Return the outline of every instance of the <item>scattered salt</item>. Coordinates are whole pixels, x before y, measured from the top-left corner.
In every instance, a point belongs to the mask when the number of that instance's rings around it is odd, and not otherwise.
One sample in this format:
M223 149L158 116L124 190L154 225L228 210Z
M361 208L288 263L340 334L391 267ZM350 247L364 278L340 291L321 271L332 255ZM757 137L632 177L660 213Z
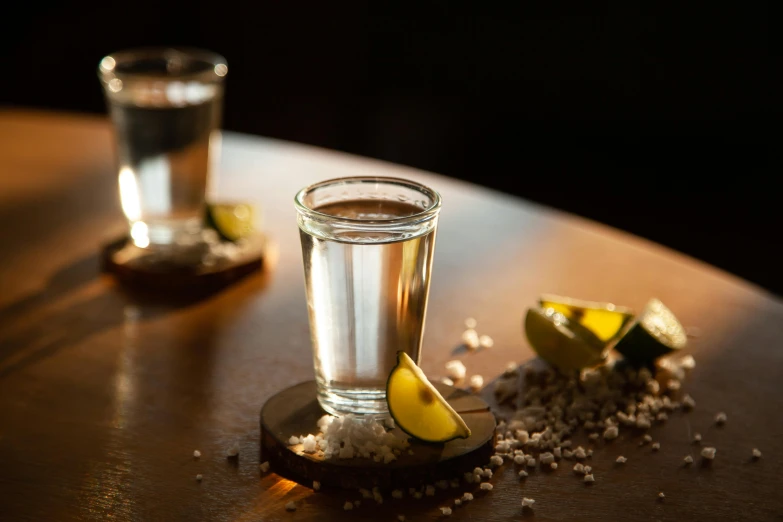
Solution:
M300 438L296 436L291 436L288 441L288 445L291 446L300 444Z
M574 457L581 460L581 459L585 459L587 455L586 454L585 450L580 445L574 452Z
M487 482L484 482L480 484L480 489L487 491L489 491L493 489L493 485L491 483Z
M317 448L317 443L314 435L308 434L302 441L303 447L303 451L307 453L314 453Z
M715 423L720 426L721 426L725 424L727 420L727 414L723 412L719 412L715 417Z
M362 496L362 498L369 499L373 498L373 497L372 493L368 490L364 488L360 488L359 491Z
M201 456L201 452L199 450L195 450L193 453L193 457L196 458L200 458Z
M285 509L289 511L294 511L296 510L296 506L295 502L291 501L292 502L288 502L285 506Z
M618 456L615 462L619 464L623 464L627 462L627 458L626 458L623 456Z
M494 455L490 457L490 465L497 466L501 466L503 463L503 458L497 455Z
M705 447L701 452L701 456L706 459L710 460L714 459L717 451L716 448L712 447Z
M686 465L692 464L694 461L693 457L689 455L686 455L683 460Z
M660 443L656 442L651 445L652 452L653 451L658 451L660 448Z
M480 375L472 375L469 380L469 384L470 388L474 391L478 391L483 387L484 381L483 377Z
M591 433L588 437L589 439L594 441L598 439L599 438L599 434L597 433Z
M515 464L520 465L524 465L526 462L526 457L523 455L516 455L515 454L514 459Z
M548 465L554 462L554 456L553 454L549 452L544 452L546 453L542 453L539 457L539 460L542 465Z
M460 381L465 378L466 372L466 368L462 362L458 360L453 360L446 363L445 366L448 377L455 381Z
M762 455L761 451L759 449L755 448L753 448L752 451L752 455L753 459L760 459Z
M459 497L457 500L456 498L454 502L455 506L461 506L462 502L462 501Z
M270 464L267 460L259 465L260 471L264 473L268 472L270 468Z
M227 457L231 458L233 457L237 457L240 449L238 444L234 443L227 451Z
M477 321L474 317L469 317L465 319L464 324L467 330L468 329L475 329L477 326Z
M424 496L423 495L420 491L416 491L413 495L414 498L416 499L420 499Z
M517 375L518 371L518 367L517 363L512 361L512 362L507 363L505 368L504 371L504 376L508 377L515 376Z
M583 464L579 463L578 463L574 465L573 470L576 473L580 474L584 474L585 469Z
M528 498L523 497L521 504L522 507L532 509L533 505L534 505L535 501L534 499Z
M700 433L695 433L693 437L693 441L696 442L700 442L702 441L702 437Z
M590 474L592 471L592 467L590 466L585 466L584 469L585 474Z
M562 451L560 447L555 447L553 450L553 454L556 459L561 459L562 457Z
M591 474L586 474L584 478L584 482L589 483L594 483L595 481L594 476Z
M434 496L435 494L435 487L431 485L427 485L425 489L425 492L426 496Z
M528 472L524 470L520 470L517 477L524 478L528 477Z
M693 409L695 406L695 400L690 396L691 395L685 394L681 401L683 406L687 409Z
M392 498L398 499L402 499L403 497L403 493L401 490L397 489L395 491L394 489L391 493Z
M665 498L665 494L663 492L659 492L658 494L658 498L660 499L664 499Z
M483 473L483 477L489 479L491 479L493 475L493 473L491 469L487 468L485 468Z
M643 442L648 443L652 442L652 436L648 434L645 434L643 437Z
M200 482L201 480L202 482L203 476L202 474L201 474L197 474L196 476L196 480Z
M608 426L605 430L603 434L603 438L607 440L611 440L617 438L619 434L619 428L616 426Z
M450 516L452 513L452 509L448 507L439 507L440 510L444 516Z
M529 467L534 468L536 465L536 459L533 457L528 457L527 460L526 464L528 468Z
M556 470L558 467L558 463L556 462L552 462L550 463L550 467L552 470Z
M691 370L691 369L695 368L696 362L693 356L691 355L686 355L686 356L682 358L679 362L681 367L687 370Z
M321 487L321 483L318 481L313 481L312 488L313 490L318 491L319 491Z
M462 497L463 502L472 501L474 497L473 497L472 493L466 492L465 492Z
M440 480L435 483L436 487L443 490L448 489L450 483L446 480Z
M354 505L352 502L348 501L346 501L343 507L344 510L348 511L353 509Z

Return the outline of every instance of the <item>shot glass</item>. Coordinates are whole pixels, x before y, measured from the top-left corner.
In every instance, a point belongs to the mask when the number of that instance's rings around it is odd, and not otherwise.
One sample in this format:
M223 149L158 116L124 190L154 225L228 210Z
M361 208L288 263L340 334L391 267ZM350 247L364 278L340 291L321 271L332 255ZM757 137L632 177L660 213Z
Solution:
M225 58L207 50L156 48L128 50L108 55L101 60L98 71L115 133L116 157L121 207L129 225L130 238L137 247L174 254L199 243L203 220L208 185L220 151L220 130L225 79L228 69Z
M378 177L349 177L320 182L300 190L295 198L303 257L306 289L318 400L325 411L335 414L388 414L386 399L386 381L396 362L397 352L402 350L418 363L421 352L438 217L442 200L437 192L420 184L402 179Z

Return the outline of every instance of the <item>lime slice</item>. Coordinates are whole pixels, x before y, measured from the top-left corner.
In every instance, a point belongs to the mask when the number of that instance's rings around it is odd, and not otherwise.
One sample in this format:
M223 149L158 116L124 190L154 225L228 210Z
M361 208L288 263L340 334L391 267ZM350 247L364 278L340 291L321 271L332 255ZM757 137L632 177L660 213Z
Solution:
M619 352L630 362L637 365L647 364L662 356L684 348L687 343L687 336L683 327L674 315L660 300L653 298L647 304L641 315L635 320L622 338L613 347Z
M470 430L462 418L446 401L411 358L406 353L399 351L397 364L390 374L387 383L387 401L390 413L398 426L411 436L427 442L445 442L457 438L466 438L470 436Z
M576 322L590 330L603 342L609 342L619 337L625 327L633 317L633 311L629 308L617 306L611 303L596 302L576 299L548 294L543 294L539 300L540 308L545 309L550 308L562 314L571 322Z
M207 225L215 229L222 238L229 241L235 241L247 237L253 233L254 227L255 211L252 205L245 203L216 203L207 205Z
M561 313L552 309L528 308L525 320L525 332L531 346L540 357L563 372L570 372L597 365L603 362L606 358L607 346L592 332L577 322L572 322Z

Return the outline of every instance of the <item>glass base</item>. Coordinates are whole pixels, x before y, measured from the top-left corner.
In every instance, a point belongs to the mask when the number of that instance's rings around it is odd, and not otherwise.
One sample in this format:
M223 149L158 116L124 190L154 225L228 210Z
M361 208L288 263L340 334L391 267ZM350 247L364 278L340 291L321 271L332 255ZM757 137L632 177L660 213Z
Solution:
M386 397L386 388L338 388L319 385L317 398L322 408L327 412L337 416L349 414L360 415L372 415L382 417L389 417L389 412Z

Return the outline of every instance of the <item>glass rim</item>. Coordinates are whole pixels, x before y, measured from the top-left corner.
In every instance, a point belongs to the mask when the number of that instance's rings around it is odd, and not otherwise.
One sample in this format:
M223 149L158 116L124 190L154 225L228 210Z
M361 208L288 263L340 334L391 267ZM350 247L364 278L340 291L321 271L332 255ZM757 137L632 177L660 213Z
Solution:
M415 223L429 220L438 215L442 202L440 194L436 191L420 183L402 178L378 176L354 176L328 179L307 186L298 191L294 198L295 207L298 213L314 220L331 223L342 223L348 225L356 225L364 227L397 225ZM363 183L377 183L395 186L402 186L419 192L430 198L431 204L419 212L408 216L367 220L362 219L339 217L321 212L307 206L303 201L306 196L317 189L329 186L362 184Z
M191 47L169 46L167 47L144 47L123 49L106 55L100 60L97 72L99 77L105 82L115 78L123 79L132 78L162 81L184 81L198 79L207 79L213 81L223 81L228 71L227 60L221 55L212 51ZM123 72L116 72L116 65L131 63L145 59L166 58L172 55L186 56L192 59L213 65L211 69L178 75L159 75L147 73Z

